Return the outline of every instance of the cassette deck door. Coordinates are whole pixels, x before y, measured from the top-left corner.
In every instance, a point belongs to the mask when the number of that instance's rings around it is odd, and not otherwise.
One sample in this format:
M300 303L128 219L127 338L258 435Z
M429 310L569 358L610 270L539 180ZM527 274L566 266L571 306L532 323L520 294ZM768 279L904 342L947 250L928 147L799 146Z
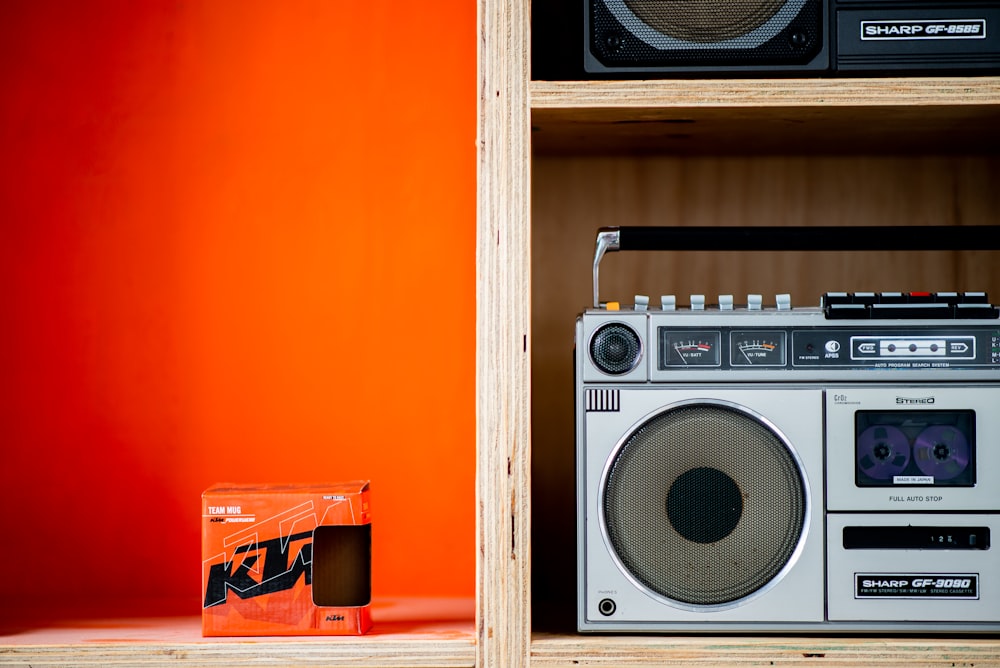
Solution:
M827 509L832 512L843 511L941 512L972 511L995 512L1000 506L1000 485L987 477L1000 470L1000 388L995 385L872 385L826 389L827 469Z

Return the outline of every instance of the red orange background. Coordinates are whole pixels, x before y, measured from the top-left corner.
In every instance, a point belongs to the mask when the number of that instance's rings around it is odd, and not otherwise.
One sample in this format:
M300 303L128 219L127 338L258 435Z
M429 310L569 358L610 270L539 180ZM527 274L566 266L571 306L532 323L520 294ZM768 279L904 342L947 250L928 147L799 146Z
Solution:
M75 607L103 604L162 612L196 612L200 599L200 493L214 482L299 482L369 478L372 482L375 596L473 596L474 586L475 3L340 2L328 0L5 0L0 5L0 530L0 599Z

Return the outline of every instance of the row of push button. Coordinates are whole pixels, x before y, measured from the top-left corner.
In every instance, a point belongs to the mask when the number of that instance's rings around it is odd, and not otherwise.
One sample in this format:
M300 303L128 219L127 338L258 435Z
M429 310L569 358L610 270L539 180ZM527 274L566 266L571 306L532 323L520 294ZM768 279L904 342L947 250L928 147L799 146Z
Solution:
M880 293L868 292L827 292L821 299L821 305L828 319L997 319L1000 315L1000 309L990 304L986 292L884 292Z
M717 308L722 311L731 311L736 308L733 295L719 295L717 305L707 305L705 295L693 293L690 297L690 311L702 311L708 308ZM750 311L760 311L764 308L762 295L756 294L748 294L745 308ZM665 311L675 311L679 308L675 295L661 295L660 300L660 310ZM777 294L775 301L775 308L780 311L791 310L791 297L787 294ZM645 311L649 309L650 301L649 297L644 295L635 295L634 307L636 311ZM610 302L605 305L607 310L620 310L620 305L616 302Z

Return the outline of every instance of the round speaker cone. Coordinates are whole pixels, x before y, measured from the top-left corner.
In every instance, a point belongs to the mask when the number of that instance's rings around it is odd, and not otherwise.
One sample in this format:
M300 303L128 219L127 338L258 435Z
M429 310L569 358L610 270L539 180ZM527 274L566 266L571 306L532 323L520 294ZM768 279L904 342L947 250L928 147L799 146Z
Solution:
M677 39L698 43L720 42L741 37L766 24L789 0L624 0L625 4L637 18L661 33Z
M695 606L721 605L743 599L771 582L789 562L803 534L806 509L806 490L797 462L781 437L755 415L724 403L695 403L675 407L658 414L632 432L615 453L604 484L604 522L610 542L623 567L645 587L668 599Z
M667 514L675 530L685 539L700 543L714 543L728 536L737 526L742 514L743 505L741 492L737 484L724 472L708 467L699 467L681 474L670 487L667 497Z
M613 375L619 375L629 372L638 364L641 353L641 342L635 331L623 324L617 323L610 323L599 328L594 334L591 340L590 349L591 358L596 366L605 373Z

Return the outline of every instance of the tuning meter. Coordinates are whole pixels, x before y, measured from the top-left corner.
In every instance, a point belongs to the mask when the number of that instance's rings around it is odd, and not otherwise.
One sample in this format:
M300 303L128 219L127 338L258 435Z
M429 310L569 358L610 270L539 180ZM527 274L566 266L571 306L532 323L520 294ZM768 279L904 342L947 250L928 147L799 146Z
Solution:
M764 330L731 331L730 362L732 367L753 366L786 366L786 336L784 331Z

